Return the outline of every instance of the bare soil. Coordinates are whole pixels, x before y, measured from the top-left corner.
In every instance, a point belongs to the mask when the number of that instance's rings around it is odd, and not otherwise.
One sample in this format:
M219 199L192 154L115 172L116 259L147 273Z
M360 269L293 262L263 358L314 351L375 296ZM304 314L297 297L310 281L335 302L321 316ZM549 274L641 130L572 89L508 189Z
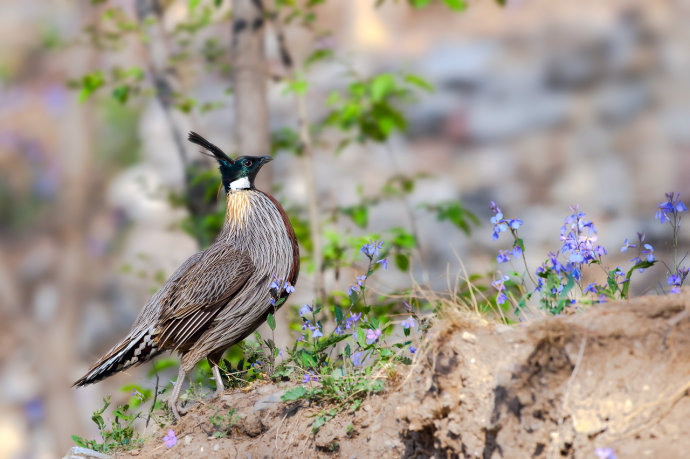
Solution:
M402 367L392 377L386 392L367 399L357 413L342 413L324 425L316 435L311 434L312 417L326 408L303 403L283 404L279 397L288 386L267 384L228 393L221 398L197 403L175 428L179 444L167 449L162 439L168 429L158 430L142 449L120 457L311 457L383 458L396 457L565 458L595 457L595 447L612 447L619 458L663 458L686 457L690 448L690 327L690 294L650 297L593 307L583 312L510 327L475 323L449 316L440 320L411 367ZM233 407L242 417L223 439L211 437L210 415L227 413Z

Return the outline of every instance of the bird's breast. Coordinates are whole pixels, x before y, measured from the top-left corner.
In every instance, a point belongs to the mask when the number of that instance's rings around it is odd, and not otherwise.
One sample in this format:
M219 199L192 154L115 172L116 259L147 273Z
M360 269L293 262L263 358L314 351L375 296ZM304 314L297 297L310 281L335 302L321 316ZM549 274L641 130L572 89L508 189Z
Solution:
M245 227L249 219L249 215L251 207L251 200L250 191L240 190L228 192L226 198L226 207L225 224L240 227Z

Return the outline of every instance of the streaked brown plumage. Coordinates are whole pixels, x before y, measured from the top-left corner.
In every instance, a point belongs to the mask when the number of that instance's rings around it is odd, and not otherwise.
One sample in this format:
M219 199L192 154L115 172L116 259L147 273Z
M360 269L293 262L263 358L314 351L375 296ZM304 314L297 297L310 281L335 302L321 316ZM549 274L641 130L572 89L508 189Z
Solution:
M202 358L208 358L211 364L218 391L222 391L223 387L217 364L224 351L253 332L273 310L271 299L288 295L281 286L280 292L269 287L275 279L295 284L299 271L299 253L294 231L283 209L273 197L254 188L253 181L256 174L269 157L242 157L233 162L219 149L194 133L190 133L190 140L210 150L219 162L226 193L226 215L223 229L209 248L192 256L179 267L156 294L146 303L128 335L92 366L85 376L75 382L75 386L87 385L150 359L164 351L177 351L181 356L180 370L169 401L172 412L178 419L177 402L185 376Z

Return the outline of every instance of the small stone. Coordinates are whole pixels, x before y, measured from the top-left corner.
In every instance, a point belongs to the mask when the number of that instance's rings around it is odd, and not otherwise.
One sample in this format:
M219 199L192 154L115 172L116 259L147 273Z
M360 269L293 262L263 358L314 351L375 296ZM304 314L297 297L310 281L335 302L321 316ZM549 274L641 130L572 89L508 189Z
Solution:
M220 445L216 444L213 449L214 451L218 451L219 450L219 446Z
M276 404L281 402L281 397L285 391L281 391L279 392L275 392L263 397L255 403L254 407L254 411L256 412L260 411L276 406Z
M462 335L461 336L463 340L473 343L477 341L477 337L473 334L466 331L463 331Z
M184 440L184 444L187 445L191 444L192 440L192 435L187 435Z

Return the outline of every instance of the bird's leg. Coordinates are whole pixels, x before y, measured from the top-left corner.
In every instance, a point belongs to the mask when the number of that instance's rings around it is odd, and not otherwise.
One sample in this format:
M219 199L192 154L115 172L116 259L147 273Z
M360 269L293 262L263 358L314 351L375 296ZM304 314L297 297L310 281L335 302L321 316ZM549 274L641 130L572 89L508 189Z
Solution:
M169 399L168 400L168 404L171 411L176 421L180 419L180 413L179 415L177 404L178 400L186 374L186 373L181 362L179 369L178 376Z
M224 392L224 384L221 377L220 370L218 365L214 363L213 365L212 363L212 370L216 385L216 390L215 392L217 397L220 397Z

